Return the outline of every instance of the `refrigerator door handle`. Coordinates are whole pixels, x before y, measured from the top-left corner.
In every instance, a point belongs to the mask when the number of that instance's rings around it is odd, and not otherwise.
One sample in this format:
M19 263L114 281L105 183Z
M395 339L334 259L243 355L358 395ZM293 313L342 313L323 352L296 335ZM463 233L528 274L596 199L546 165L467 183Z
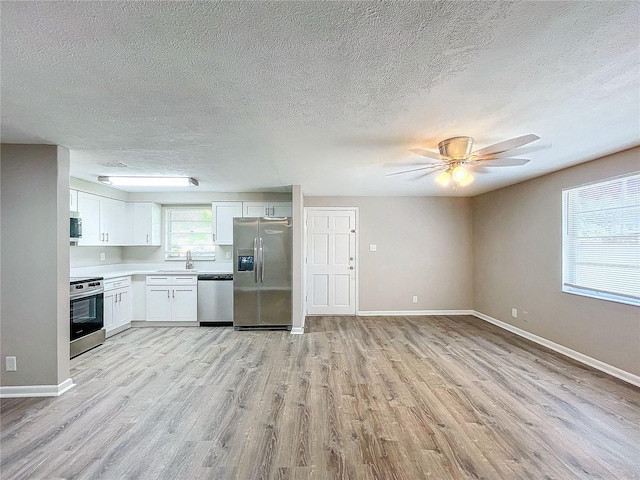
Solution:
M258 283L259 279L258 274L259 274L258 270L260 265L259 259L258 244L258 239L254 238L253 250L254 256L254 273L255 283Z
M263 239L261 236L259 239L259 246L260 266L260 282L263 283L264 281L264 256Z

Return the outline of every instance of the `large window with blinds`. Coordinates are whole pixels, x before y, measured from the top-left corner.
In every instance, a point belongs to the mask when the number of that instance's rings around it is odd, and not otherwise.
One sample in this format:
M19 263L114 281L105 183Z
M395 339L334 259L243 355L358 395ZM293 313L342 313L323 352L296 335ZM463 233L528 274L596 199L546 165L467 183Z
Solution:
M640 306L640 171L632 174L612 178L563 190L563 291L602 299Z
M212 211L211 206L171 207L165 208L165 259L186 259L186 253L190 250L194 259L215 260L215 248L213 241Z

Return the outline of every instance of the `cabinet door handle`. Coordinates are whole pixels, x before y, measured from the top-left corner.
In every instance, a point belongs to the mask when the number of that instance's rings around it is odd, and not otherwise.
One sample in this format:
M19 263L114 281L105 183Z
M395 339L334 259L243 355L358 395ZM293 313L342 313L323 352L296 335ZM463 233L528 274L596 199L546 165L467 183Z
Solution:
M175 298L175 290L176 289L172 290L172 297Z
M146 243L149 243L149 234L147 234L146 237Z
M119 300L117 301L121 302L121 293L117 294L119 295Z
M170 291L168 288L167 293L167 298L170 298Z
M118 299L117 301L117 294L114 294L114 304L117 303Z
M106 233L106 241L108 244L109 240L109 233Z
M100 241L104 241L104 233L101 233L101 237Z

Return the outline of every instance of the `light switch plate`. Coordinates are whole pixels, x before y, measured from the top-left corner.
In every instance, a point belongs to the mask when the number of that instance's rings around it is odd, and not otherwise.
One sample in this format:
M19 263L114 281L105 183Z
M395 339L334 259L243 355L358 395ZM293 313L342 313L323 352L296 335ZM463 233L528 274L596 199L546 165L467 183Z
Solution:
M377 251L377 245L373 244L372 244L369 245L369 249L372 253L373 252Z
M232 252L226 252L226 259L231 259L232 257Z
M101 254L100 252L100 258L102 261L106 260L106 253L102 252Z

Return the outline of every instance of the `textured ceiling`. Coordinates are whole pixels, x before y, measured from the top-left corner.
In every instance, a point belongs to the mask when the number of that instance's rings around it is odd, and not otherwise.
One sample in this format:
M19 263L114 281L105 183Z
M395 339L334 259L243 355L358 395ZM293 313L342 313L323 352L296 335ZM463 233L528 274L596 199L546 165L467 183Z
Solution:
M250 2L1 2L1 131L3 143L55 143L71 149L72 176L94 181L102 174L185 174L199 179L202 191L268 191L284 185L300 184L307 195L475 195L640 144L640 2ZM420 160L407 149L417 147L437 149L438 140L457 135L474 136L477 148L525 133L536 133L549 148L527 155L532 160L527 166L493 169L464 190L441 189L431 176L419 179L411 175L384 177L393 170L384 164ZM123 162L127 168L100 165Z

